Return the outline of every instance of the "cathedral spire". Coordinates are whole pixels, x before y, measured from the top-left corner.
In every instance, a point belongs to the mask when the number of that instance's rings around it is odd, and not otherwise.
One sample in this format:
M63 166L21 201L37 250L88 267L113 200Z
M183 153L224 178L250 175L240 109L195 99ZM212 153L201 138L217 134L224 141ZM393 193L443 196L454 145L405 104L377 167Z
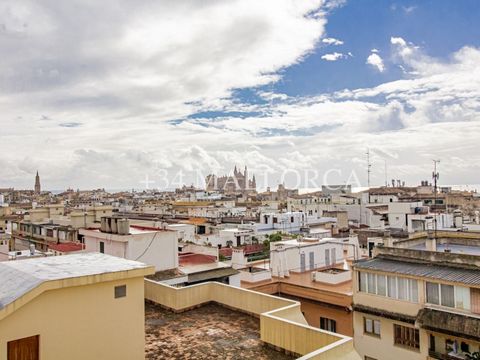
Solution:
M34 190L35 194L40 194L41 190L40 179L39 175L38 170L37 170L35 178L35 183Z

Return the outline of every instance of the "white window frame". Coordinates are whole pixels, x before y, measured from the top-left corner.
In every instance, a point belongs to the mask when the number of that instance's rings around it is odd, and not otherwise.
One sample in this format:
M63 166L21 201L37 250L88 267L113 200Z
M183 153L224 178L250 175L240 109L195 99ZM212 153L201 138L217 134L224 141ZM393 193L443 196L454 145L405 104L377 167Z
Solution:
M406 277L401 277L393 275L389 275L379 274L372 272L358 271L359 280L359 284L358 291L363 292L367 294L380 296L401 301L405 301L414 303L418 303L419 301L418 280ZM405 279L406 283L406 287L405 291L406 295L406 299L398 299L399 289L399 278ZM386 295L378 294L378 293L378 276L385 276ZM388 284L388 277L394 279L396 295L395 297L391 296L390 291ZM369 285L369 275L374 275L374 283L375 289L371 292ZM413 294L411 290L412 282L416 282L417 294L416 299L413 298ZM362 291L361 286L364 282L365 291ZM362 274L365 275L363 283L362 279Z
M433 281L425 281L424 289L425 291L425 302L430 305L436 306L440 306L445 308L462 310L469 311L471 310L471 304L472 303L468 302L468 307L457 307L457 303L458 299L457 296L457 292L459 287L461 288L468 289L469 296L466 298L470 298L471 294L470 293L470 288L466 286L448 284L444 283L441 283ZM449 306L445 305L442 304L442 284L444 285L448 285L453 286L454 296L453 306ZM437 304L428 302L427 287L427 283L435 284L436 285L438 289L439 299L439 303Z

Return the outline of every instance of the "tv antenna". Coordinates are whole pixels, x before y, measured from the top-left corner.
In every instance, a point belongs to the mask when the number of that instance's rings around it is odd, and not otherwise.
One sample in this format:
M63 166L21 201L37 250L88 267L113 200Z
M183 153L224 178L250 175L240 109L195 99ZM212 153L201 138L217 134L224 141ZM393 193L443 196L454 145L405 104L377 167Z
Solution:
M437 170L437 164L440 163L440 160L433 160L434 165L434 169L432 174L432 178L434 182L434 238L436 241L437 237L437 184L439 177L439 173Z
M367 185L369 189L370 187L370 177L371 171L370 156L370 152L368 147L366 152L367 158Z

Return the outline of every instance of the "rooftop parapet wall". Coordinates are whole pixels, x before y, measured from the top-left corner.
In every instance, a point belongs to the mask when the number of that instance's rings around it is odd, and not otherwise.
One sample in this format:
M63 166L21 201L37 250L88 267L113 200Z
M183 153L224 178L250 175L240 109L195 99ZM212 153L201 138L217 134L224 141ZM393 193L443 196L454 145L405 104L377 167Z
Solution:
M374 256L389 257L395 257L404 260L409 261L434 263L469 268L480 267L480 256L475 255L452 253L438 252L403 248L379 246L374 248Z
M183 311L210 302L215 302L260 317L260 331L261 341L296 354L305 355L303 359L360 359L353 349L353 340L348 337L314 328L308 325L300 310L300 303L294 301L214 282L209 282L181 288L177 288L145 279L145 298L175 311Z

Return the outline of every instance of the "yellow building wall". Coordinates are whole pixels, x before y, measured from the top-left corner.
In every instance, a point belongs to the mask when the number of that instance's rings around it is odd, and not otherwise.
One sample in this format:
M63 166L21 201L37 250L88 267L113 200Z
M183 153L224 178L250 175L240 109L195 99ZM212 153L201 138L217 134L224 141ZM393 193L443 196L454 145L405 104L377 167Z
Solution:
M394 344L393 324L397 324L410 327L414 325L358 312L354 312L354 343L355 349L362 358L366 356L379 360L388 359L415 360L426 359L428 354L428 334L424 331L420 329L420 347L419 351L408 349ZM380 320L380 337L364 334L364 317L376 320Z
M40 335L40 360L59 360L63 359L74 360L100 359L105 360L136 360L144 359L145 338L144 317L144 287L143 276L129 279L119 280L88 285L63 288L44 292L0 321L0 359L7 359L7 342L13 340L35 335ZM120 285L127 285L127 296L122 298L114 299L114 287Z

